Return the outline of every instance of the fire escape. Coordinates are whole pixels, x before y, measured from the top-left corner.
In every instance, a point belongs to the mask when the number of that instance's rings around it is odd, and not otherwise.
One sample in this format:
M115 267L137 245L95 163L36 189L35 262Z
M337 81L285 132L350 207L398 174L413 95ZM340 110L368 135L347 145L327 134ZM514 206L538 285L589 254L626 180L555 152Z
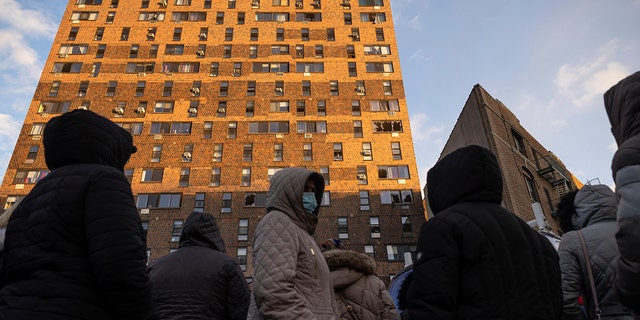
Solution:
M540 160L540 168L537 173L554 186L558 197L559 198L566 194L574 189L573 183L568 172L566 170L552 155L548 155Z

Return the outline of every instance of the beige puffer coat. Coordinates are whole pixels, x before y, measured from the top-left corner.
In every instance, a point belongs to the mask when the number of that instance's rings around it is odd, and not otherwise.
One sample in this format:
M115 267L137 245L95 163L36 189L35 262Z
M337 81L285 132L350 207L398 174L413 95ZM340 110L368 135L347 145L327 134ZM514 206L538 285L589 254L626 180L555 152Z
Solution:
M337 249L324 252L325 257L331 271L331 276L341 319L360 320L388 319L395 320L400 320L393 302L383 282L375 274L376 265L374 259L363 253ZM348 306L352 307L352 312L348 311Z
M247 319L309 319L328 320L337 319L337 309L332 288L329 269L321 252L312 236L317 225L319 207L312 213L307 213L303 208L302 197L306 180L310 177L315 182L317 203L321 203L325 182L320 174L301 168L288 168L280 171L272 177L266 205L268 213L258 224L253 241L253 263L254 267L252 300Z

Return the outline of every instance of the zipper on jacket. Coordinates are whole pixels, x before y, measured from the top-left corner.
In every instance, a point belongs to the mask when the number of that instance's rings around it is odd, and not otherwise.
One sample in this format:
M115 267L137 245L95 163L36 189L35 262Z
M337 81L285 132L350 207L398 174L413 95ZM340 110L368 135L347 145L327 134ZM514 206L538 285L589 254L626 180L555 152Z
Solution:
M313 272L314 278L317 278L317 263L316 254L314 249L312 245L310 245L310 251L312 255L313 263Z

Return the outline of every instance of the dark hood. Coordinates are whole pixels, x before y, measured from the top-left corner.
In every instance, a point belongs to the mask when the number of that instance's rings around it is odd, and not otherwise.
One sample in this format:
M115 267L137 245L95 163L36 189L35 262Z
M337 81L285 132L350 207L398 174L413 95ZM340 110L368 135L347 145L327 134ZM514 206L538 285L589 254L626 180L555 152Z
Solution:
M488 202L500 204L502 200L503 185L500 171L496 157L491 151L481 146L471 145L454 151L437 162L427 175L427 195L430 207L434 215L457 203L468 202Z
M114 167L124 172L124 166L131 156L136 150L131 135L126 131L108 119L88 110L75 110L51 119L46 125L43 134L43 141L45 152L45 158L48 168L52 170L66 165L83 163L88 164L99 164Z
M605 92L604 97L605 108L611 125L611 130L619 147L627 139L640 133L640 72L637 72L622 80Z
M581 229L589 225L604 221L616 221L617 200L614 192L607 185L584 185L577 193L574 200L575 213L572 217L572 224L576 230Z
M220 230L215 219L210 213L205 213L197 212L193 211L184 223L182 232L181 234L179 247L196 246L205 246L221 252L226 252L224 242L222 238Z
M296 225L305 230L310 234L314 234L318 221L318 215L324 191L324 178L319 174L308 169L295 167L297 168L286 168L278 172L271 178L270 187L266 202L267 212L274 210L280 211L284 213L292 219ZM314 180L316 188L316 198L318 206L312 214L308 213L304 209L302 199L305 183L310 178Z

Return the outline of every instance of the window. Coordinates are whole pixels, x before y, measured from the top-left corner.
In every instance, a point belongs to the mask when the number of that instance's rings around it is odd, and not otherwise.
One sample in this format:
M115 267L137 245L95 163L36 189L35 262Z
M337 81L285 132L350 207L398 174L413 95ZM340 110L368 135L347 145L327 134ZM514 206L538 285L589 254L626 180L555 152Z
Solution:
M525 144L523 137L518 133L514 130L512 128L511 132L513 137L515 149L519 151L522 155L527 156Z
M276 31L276 41L284 41L284 28L277 28Z
M191 94L196 97L200 96L201 88L201 81L193 81L192 84L192 86L190 90Z
M136 204L137 208L179 208L181 200L181 194L177 193L176 194L168 193L153 193L149 194L138 194Z
M179 187L187 187L189 184L190 168L181 168L179 180Z
M406 234L410 235L412 232L412 226L410 217L406 216L402 216L401 218L402 228L403 233Z
M128 132L132 135L140 135L142 131L142 126L144 125L140 122L136 123L115 123L118 125Z
M126 105L126 102L122 101L119 101L117 104L116 108L111 112L113 112L115 117L123 117Z
M184 51L184 45L182 44L167 44L165 47L165 54L168 55L182 55Z
M381 204L393 204L412 203L413 199L412 192L411 190L380 190Z
M352 104L351 102L352 108L352 115L355 116L360 116L361 114L360 101L358 100L352 100Z
M212 161L215 162L220 162L222 161L223 153L223 144L214 144L214 148Z
M64 113L69 111L70 102L68 101L64 101L66 102L41 102L40 107L39 105L38 113Z
M206 55L206 45L204 44L199 44L197 47L196 54L196 58L204 58Z
M273 0L272 6L288 6L289 4L289 0Z
M331 96L335 96L339 95L339 85L338 80L330 80L329 82L330 90L330 94Z
M152 122L151 127L150 134L191 134L191 122Z
M60 81L53 81L51 84L51 88L49 88L49 97L54 97L58 95L58 91L60 91ZM87 81L82 81L85 82L87 83L87 86L89 82Z
M266 205L267 193L265 192L257 192L253 193L246 193L245 195L245 199L244 206L247 207L265 207Z
M79 28L77 27L72 27L68 35L67 40L72 41L76 40L77 35Z
M98 12L97 12L78 11L80 12L73 12L70 20L86 20L93 21L97 20L98 14ZM114 12L110 12L111 15ZM110 20L113 21L113 20L114 19Z
M163 174L163 168L146 168L142 170L141 182L162 182Z
M182 28L176 27L178 28L174 28L174 30L172 40L175 41L179 41L181 40Z
M344 24L347 25L351 25L352 23L352 18L351 13L344 13Z
M331 201L330 192L328 191L324 191L323 194L320 204L320 206L329 206L331 205Z
M335 29L333 28L327 28L327 41L335 41Z
M376 39L378 41L385 41L384 30L383 28L377 28L375 29Z
M372 147L370 142L363 142L362 145L362 149L361 153L363 156L363 160L371 161L372 159Z
M226 116L227 106L227 101L219 101L218 103L218 107L216 113L217 117L224 117Z
M368 191L360 191L359 194L360 211L368 211L370 210L370 206L369 193Z
M274 121L272 122L249 122L248 132L251 134L260 133L289 133L289 123L286 121Z
M205 202L205 193L196 193L195 195L194 210L192 211L199 212L204 212Z
M233 67L232 76L237 77L242 75L242 63L240 62L235 62L233 65Z
M394 72L393 65L391 62L367 62L366 65L366 72L367 72L379 73L377 72L386 73Z
M365 45L364 48L364 54L367 55L389 55L390 53L390 46L388 45Z
M381 236L380 225L379 218L377 217L370 217L370 234L371 238L380 238Z
M274 146L274 156L273 160L276 161L283 161L283 143L275 143Z
M141 8L148 8L149 4L150 1L148 0L142 0L141 4Z
M30 135L41 135L43 131L45 124L46 123L34 123L32 126L30 133Z
M364 253L373 258L375 258L375 253L374 246L372 245L364 245Z
M270 181L271 179L275 174L276 173L280 171L285 168L277 167L270 167L272 168L268 168L267 175L268 180Z
M233 41L233 28L226 28L225 31L225 41Z
M172 234L171 238L171 242L179 242L183 228L183 220L174 220L173 223Z
M370 101L370 111L375 112L384 112L393 111L395 112L399 111L399 107L398 100L374 100Z
M316 45L315 48L315 57L318 58L322 58L323 56L323 46L321 45Z
M254 62L252 65L252 71L256 73L268 73L289 72L289 64L285 62L264 62L266 63L260 62Z
M228 127L227 138L236 138L237 134L237 122L235 121L231 121L228 123Z
M106 21L104 21L108 24L110 24L114 22L116 12L108 12L107 15ZM97 17L97 12L96 14L96 19ZM89 20L91 20L90 18ZM93 20L95 20L94 18Z
M200 41L206 41L208 37L208 28L204 27L202 27L201 29L200 27L200 32L198 37Z
M14 177L13 184L35 184L43 178L47 176L50 170L17 170L17 171Z
M357 67L356 62L348 62L348 71L349 77L356 77L357 75Z
M125 71L127 73L153 73L154 71L155 63L151 62L141 62L137 63L133 62L131 63L127 63Z
M297 100L296 103L296 115L299 116L304 116L306 112L305 100Z
M29 151L26 158L26 163L34 163L36 158L37 158L37 154L39 150L39 146L35 145L37 146L31 146L29 147Z
M326 116L326 101L324 100L318 100L317 103L317 115L322 117Z
M391 142L391 146L392 156L393 160L402 160L402 158L401 147L400 142Z
M248 239L249 220L247 219L239 219L238 226L238 241L247 241Z
M155 44L150 46L149 57L152 58L156 58L158 53L159 45Z
M245 12L238 12L237 17L237 24L242 25L245 23Z
M243 149L243 160L241 161L250 162L252 161L252 158L253 144L249 143L248 144L244 144Z
M191 0L175 0L175 5L180 6L190 6L191 4Z
M95 33L94 36L94 41L101 41L103 39L104 31L104 27L100 27L98 28L97 28Z
M218 77L219 67L219 63L217 62L212 62L210 66L210 76Z
M250 31L250 41L258 41L258 28L251 28Z
M302 28L301 31L301 40L304 41L309 41L309 29L307 28Z
M337 218L338 228L338 238L341 239L347 239L349 238L348 229L348 221L346 217L339 217Z
M81 63L54 63L54 65L52 71L54 73L79 73L81 69L83 64Z
M382 86L384 94L385 95L392 95L392 90L391 81L385 80L386 81L382 81Z
M220 186L221 169L218 167L213 167L211 173L211 177L210 186Z
M228 96L228 85L229 85L228 81L221 81L219 87L219 96Z
M217 12L216 15L216 24L220 25L224 24L224 12Z
M354 137L358 138L362 138L363 136L362 122L358 120L354 121L353 122Z
M162 150L162 145L154 145L152 149L152 154L150 160L150 162L159 162L161 158Z
M155 104L154 109L154 113L173 113L174 103L173 101L157 101Z
M87 54L88 45L84 44L85 45L75 45L71 44L73 45L61 45L58 54L61 57L65 57L68 55L82 55ZM106 45L102 44L98 46L98 50L100 50L100 47L106 47ZM104 53L104 50L101 52Z
M165 12L140 12L138 17L138 21L149 21L153 23L159 21L164 21L165 19Z
M355 58L355 50L353 45L347 45L346 48L347 58Z
M122 29L120 40L123 41L129 40L130 28L126 27Z
M303 161L311 161L313 160L313 156L312 143L304 143L303 146Z
M226 192L222 194L222 202L221 213L230 213L232 208L232 193Z
M248 262L247 253L247 247L238 247L237 250L237 262L243 272L247 270L247 260Z
M254 116L255 108L255 101L251 100L246 102L245 111L245 116L248 117L252 117Z
M531 175L526 168L523 167L524 171L523 173L525 181L525 182L529 196L532 202L539 202L539 198L536 186L532 176Z
M228 0L228 9L235 9L236 7L236 0Z
M296 65L296 72L303 73L324 73L324 63L320 62L297 62Z
M342 143L334 143L333 146L333 160L336 161L342 161L343 159L343 154Z
M327 125L325 121L316 121L318 122L310 121L299 121L297 124L297 132L300 133L326 133L327 131Z
M256 45L250 45L249 50L249 58L255 59L256 57L257 59L258 46Z
M416 247L415 245L387 245L387 250L388 260L391 261L404 261L404 255L406 252L410 252L415 259L415 255Z
M370 22L375 24L379 24L386 21L386 15L383 13L370 12L368 13L364 12L366 13L360 13L360 21L363 22Z
M172 14L171 21L206 21L206 12L173 12Z
M384 132L402 132L402 121L374 121L372 122L373 126L373 130L375 133Z
M296 14L296 21L302 21L309 22L322 21L322 17L321 13L303 12L299 12L297 13Z
M163 63L163 67L162 72L167 73L177 72L178 73L198 73L199 71L199 63L197 62L172 62L170 63Z
M247 96L255 96L256 92L256 81L248 81L247 84Z
M383 6L383 0L358 0L359 4L359 6L363 7L376 6Z
M183 148L182 158L182 162L190 162L192 161L193 153L193 144L185 144Z
M132 44L129 54L129 58L137 58L138 56L139 48L139 44Z
M255 21L270 21L283 22L288 21L290 20L289 15L289 13L283 12L259 12L255 14Z
M134 169L127 168L124 170L124 174L126 178L130 185L132 183L133 177Z
M304 58L304 45L296 45L296 58Z
M302 83L302 95L305 96L310 96L311 94L311 86L310 81L306 80L303 80Z
M213 126L213 122L209 121L205 121L203 124L203 138L210 139L212 136Z
M287 100L285 101L271 101L270 104L270 112L289 112L289 101Z
M378 179L410 179L408 166L404 165L400 165L398 166L378 166Z
M366 93L365 82L362 80L357 80L355 89L356 95L365 95Z
M77 96L82 97L86 96L88 88L89 82L87 81L81 81L79 85Z

